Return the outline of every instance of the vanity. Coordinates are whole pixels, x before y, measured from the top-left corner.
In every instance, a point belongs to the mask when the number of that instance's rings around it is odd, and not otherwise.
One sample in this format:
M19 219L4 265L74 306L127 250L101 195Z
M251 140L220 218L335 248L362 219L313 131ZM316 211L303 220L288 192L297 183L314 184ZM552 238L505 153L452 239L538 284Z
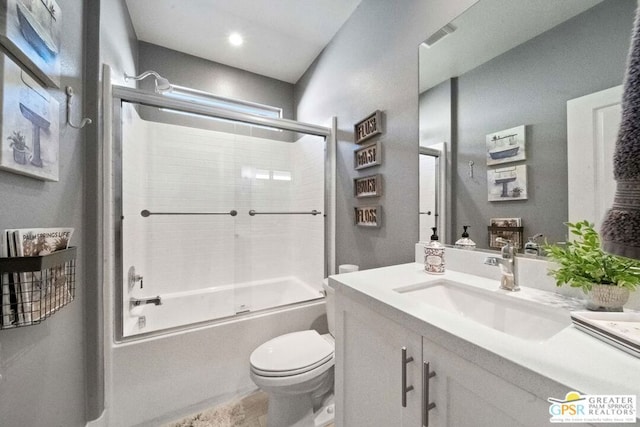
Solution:
M570 390L591 395L640 395L640 360L577 329L572 324L569 311L583 309L584 301L550 290L528 285L542 273L545 261L520 258L522 275L530 278L521 282L521 292L500 291L499 270L482 265L483 252L446 249L451 262L444 275L430 275L424 272L422 261L368 270L329 277L336 294L336 426L456 426L547 426L551 417L549 397L562 401Z

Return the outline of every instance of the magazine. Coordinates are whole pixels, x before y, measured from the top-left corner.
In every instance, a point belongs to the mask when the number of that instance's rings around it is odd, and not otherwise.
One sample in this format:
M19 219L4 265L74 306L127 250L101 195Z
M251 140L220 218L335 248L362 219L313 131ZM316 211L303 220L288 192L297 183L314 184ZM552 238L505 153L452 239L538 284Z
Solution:
M9 279L12 284L9 289L10 291L10 298L12 307L14 307L15 322L19 324L24 324L24 314L22 308L22 294L20 286L19 273L13 272L15 273L9 273ZM8 251L9 258L17 256L17 251L15 241L15 230L6 230L7 235Z
M1 288L2 293L0 302L1 320L1 324L5 329L15 324L16 316L15 292L13 284L13 275L7 272L3 272L0 278ZM13 237L13 233L5 230L0 237L0 257L9 257L9 236ZM13 295L13 302L12 299L12 293Z
M68 301L70 297L66 279L64 264L44 271L20 273L19 280L23 319L25 324L37 321L54 311ZM46 255L58 250L67 249L73 232L73 228L36 228L32 229L20 229L14 230L14 236L16 247L16 255L25 257Z

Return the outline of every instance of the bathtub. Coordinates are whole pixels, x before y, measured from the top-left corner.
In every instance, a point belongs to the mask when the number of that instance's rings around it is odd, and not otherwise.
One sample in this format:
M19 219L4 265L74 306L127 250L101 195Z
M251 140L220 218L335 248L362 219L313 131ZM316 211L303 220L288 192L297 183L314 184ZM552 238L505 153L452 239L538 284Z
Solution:
M223 286L207 288L191 291L168 293L160 295L161 305L147 304L134 307L127 302L129 312L125 313L123 337L128 337L192 325L196 325L218 319L227 319L233 316L247 314L312 300L322 298L321 287L315 288L294 276L283 277Z
M182 329L176 328L122 342L112 342L110 347L109 402L107 406L107 427L133 426L140 427L155 427L227 401L257 388L249 376L249 357L254 349L271 338L290 332L313 329L321 333L328 333L324 298L292 305L293 300L305 295L309 298L319 297L319 291L310 287L290 286L297 281L271 280L240 288L236 295L252 295L249 301L253 311L239 315L233 315L217 322L208 322ZM188 298L168 298L161 306L145 307L146 313L152 313L149 322L161 322L162 315L171 316L172 309L163 310L163 305L201 299L201 292ZM281 297L287 296L288 305L273 309L262 309L266 301L258 291L269 286L274 286ZM191 316L188 310L182 314Z

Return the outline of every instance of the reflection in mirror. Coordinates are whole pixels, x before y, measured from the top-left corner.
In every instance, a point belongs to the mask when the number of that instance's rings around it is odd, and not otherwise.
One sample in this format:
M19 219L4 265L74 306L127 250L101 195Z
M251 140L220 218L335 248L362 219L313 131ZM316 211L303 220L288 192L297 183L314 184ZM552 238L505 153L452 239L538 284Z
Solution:
M428 242L432 233L432 227L436 227L439 234L443 234L442 221L440 194L441 168L442 158L442 147L434 148L420 147L419 156L419 178L420 182L419 186L420 190L419 198L420 220L420 242Z
M569 216L568 187L568 160L581 162L582 190L585 194L614 192L601 182L603 165L613 162L611 158L583 160L579 148L568 158L567 105L575 100L622 84L636 4L636 0L534 0L524 1L502 0L481 0L449 24L454 30L429 47L420 45L420 147L429 147L446 141L446 178L440 182L445 187L441 214L444 233L439 233L443 242L450 244L460 237L463 225L470 225L470 236L480 248L489 248L489 226L492 218L519 218L523 229L522 243L528 238L541 232L550 243L567 239L565 223ZM496 162L489 152L496 139L491 137L524 126L524 135L505 139L507 145L511 139L524 150L525 156L505 156ZM574 209L573 218L599 222L598 214ZM420 237L431 230L421 224ZM590 126L578 121L577 128Z

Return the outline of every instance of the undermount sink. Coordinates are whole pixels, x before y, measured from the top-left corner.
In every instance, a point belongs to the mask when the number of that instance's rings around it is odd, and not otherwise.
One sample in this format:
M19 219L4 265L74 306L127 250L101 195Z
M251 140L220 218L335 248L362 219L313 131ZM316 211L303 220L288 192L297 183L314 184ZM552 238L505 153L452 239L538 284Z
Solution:
M439 280L395 289L393 290L427 305L456 314L509 335L533 341L543 341L550 338L571 324L570 316L562 310L539 303L519 299L516 295L482 289L449 280Z

